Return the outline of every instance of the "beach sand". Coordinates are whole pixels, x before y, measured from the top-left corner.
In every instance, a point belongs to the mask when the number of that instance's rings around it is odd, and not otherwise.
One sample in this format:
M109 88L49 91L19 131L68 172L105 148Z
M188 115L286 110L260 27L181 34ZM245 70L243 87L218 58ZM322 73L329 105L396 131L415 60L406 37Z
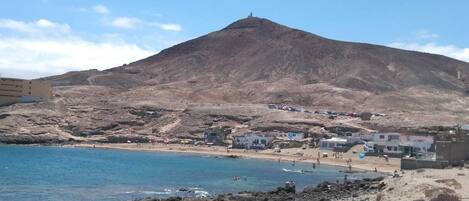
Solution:
M272 160L276 161L280 160L284 162L287 161L294 161L319 165L323 164L348 167L347 159L351 159L352 169L357 170L357 169L373 171L376 169L380 172L391 173L400 168L400 159L396 158L391 158L386 162L383 158L373 157L366 157L361 161L358 156L363 147L359 145L354 147L346 153L342 154L342 158L334 158L331 151L326 151L310 148L304 149L298 148L282 149L281 153L276 153L271 149L255 151L254 150L234 149L229 149L228 152L226 147L218 146L201 146L174 144L129 143L111 144L105 143L107 144L79 144L69 145L69 146L89 148L114 149L118 149L136 151L148 151L165 152L186 153L208 155L226 156L235 155L240 157L256 159ZM317 164L318 151L321 155L320 164ZM328 157L323 159L322 155L324 153L328 153Z

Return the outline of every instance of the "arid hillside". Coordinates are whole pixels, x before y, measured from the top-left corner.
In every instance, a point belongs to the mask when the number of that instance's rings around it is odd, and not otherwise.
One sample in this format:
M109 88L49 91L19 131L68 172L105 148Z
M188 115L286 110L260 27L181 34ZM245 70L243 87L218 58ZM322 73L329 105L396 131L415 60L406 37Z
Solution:
M343 88L362 90L372 92L382 92L422 85L440 89L462 91L464 87L463 81L457 79L457 72L469 72L469 64L443 56L403 50L368 44L337 41L324 38L313 34L283 26L263 18L249 17L235 22L221 30L206 35L174 46L162 51L158 54L136 62L104 71L87 71L70 73L45 79L53 81L55 85L67 85L88 84L127 88L146 85L151 85L185 81L197 81L208 80L212 83L217 84L229 83L235 85L241 85L252 82L260 81L272 83L287 79L295 81L302 85L325 83Z
M375 45L332 40L306 32L290 28L262 18L250 17L235 22L220 30L166 49L155 55L126 65L102 71L94 70L74 72L43 78L54 85L54 101L47 103L21 104L0 108L0 141L22 143L60 141L83 141L124 142L130 138L135 139L166 138L178 136L195 138L200 137L203 130L211 126L224 125L241 131L246 130L294 130L316 134L323 134L331 131L333 126L359 128L365 130L381 129L392 130L410 130L433 126L449 126L469 122L469 100L466 82L469 72L469 63L456 60L444 56L404 50ZM348 118L329 119L326 115L310 113L294 113L266 108L269 103L283 103L313 111L332 111L385 113L386 117L375 117L370 121Z

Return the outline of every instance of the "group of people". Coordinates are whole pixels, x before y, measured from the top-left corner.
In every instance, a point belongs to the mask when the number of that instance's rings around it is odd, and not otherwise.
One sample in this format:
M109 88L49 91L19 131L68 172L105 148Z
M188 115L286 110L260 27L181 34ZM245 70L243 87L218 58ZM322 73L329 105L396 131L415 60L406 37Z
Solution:
M336 159L342 159L343 157L343 153L341 152L333 152L332 156Z

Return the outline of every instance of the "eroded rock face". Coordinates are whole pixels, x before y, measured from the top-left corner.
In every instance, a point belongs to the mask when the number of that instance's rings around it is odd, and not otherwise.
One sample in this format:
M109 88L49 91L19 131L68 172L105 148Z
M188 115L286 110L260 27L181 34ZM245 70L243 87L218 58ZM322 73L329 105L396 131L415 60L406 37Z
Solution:
M272 132L301 132L311 137L320 137L330 132L340 134L347 132L366 132L370 129L387 127L391 130L401 131L401 116L390 113L385 117L373 117L371 121L363 121L357 118L351 118L343 116L336 119L329 119L327 115L301 112L290 112L270 109L264 104L201 104L175 105L171 102L156 103L122 98L118 90L95 86L55 88L56 96L52 102L45 103L17 104L6 107L0 107L0 143L13 143L18 144L41 143L107 142L112 143L132 141L137 142L147 142L159 139L186 138L200 140L204 131L209 127L224 126L232 129L234 134L250 130ZM412 118L416 121L411 122L414 126L418 126L422 113ZM434 128L442 132L451 127L423 127L427 130ZM411 128L405 130L422 130L415 127ZM422 121L427 123L432 121Z

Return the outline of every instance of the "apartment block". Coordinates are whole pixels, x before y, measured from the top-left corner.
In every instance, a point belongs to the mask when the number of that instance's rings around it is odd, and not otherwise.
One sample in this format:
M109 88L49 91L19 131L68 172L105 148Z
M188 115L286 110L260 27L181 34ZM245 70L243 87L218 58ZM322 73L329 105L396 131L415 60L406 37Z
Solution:
M51 86L48 82L33 80L27 80L11 78L0 78L0 106L5 105L16 103L41 102L50 100L52 97L52 91Z

